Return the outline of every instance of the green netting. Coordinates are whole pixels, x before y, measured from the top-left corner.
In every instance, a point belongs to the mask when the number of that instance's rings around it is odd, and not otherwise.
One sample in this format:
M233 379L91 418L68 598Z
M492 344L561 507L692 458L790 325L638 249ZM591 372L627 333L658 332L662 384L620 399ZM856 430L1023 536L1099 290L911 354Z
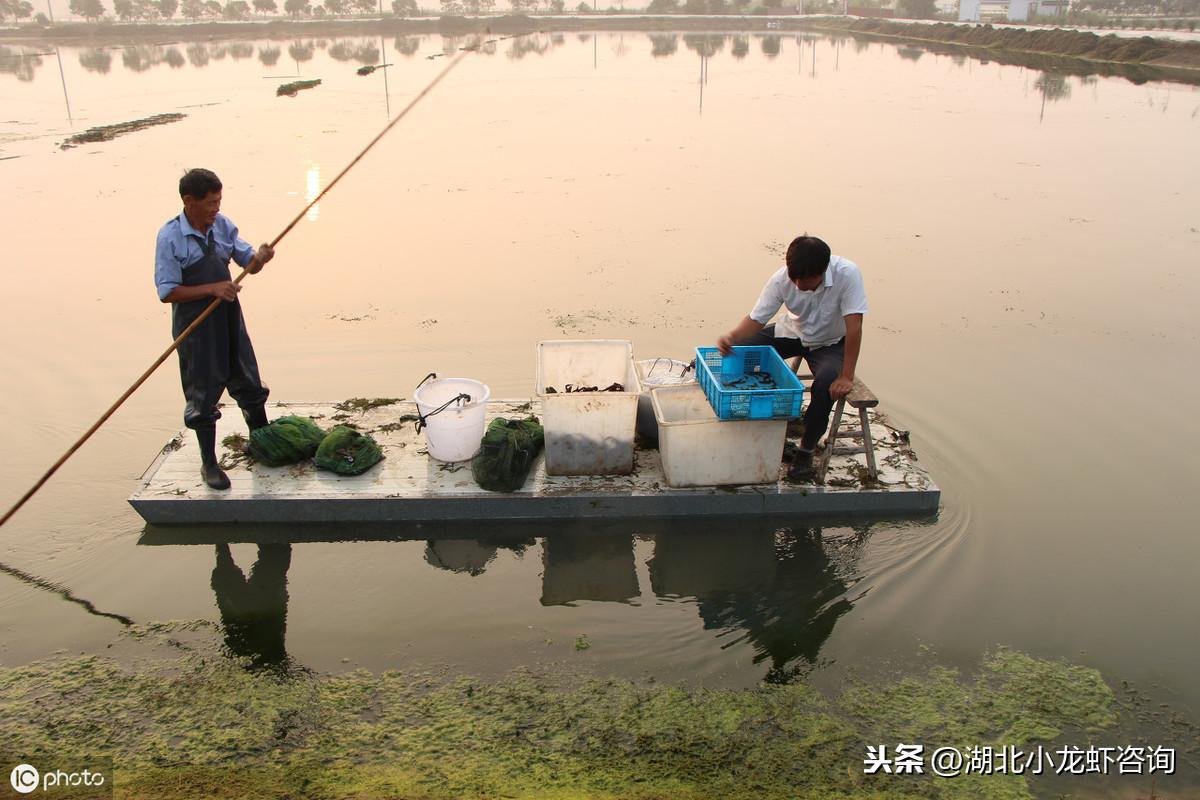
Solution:
M314 459L317 466L334 472L341 475L357 475L366 471L383 459L381 450L372 438L346 426L337 426L330 431L321 442Z
M313 456L325 435L323 431L308 417L284 416L263 427L251 431L247 450L255 460L269 466L281 466L293 464Z
M497 418L490 423L481 442L481 450L472 460L472 472L479 486L490 491L510 492L522 488L535 460L544 443L544 430L537 418L532 416L526 419L516 420Z

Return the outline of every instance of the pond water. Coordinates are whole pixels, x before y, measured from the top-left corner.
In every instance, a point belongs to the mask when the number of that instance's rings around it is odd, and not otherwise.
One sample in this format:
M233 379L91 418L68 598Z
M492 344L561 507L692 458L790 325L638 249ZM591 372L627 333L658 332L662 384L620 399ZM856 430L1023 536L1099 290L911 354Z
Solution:
M808 35L569 34L500 41L468 57L284 238L272 265L247 281L241 299L272 399L296 402L407 395L428 371L479 378L500 398L530 395L536 341L567 337L630 338L637 357L687 356L742 318L793 236L812 232L862 268L871 305L859 370L944 492L936 520L817 523L761 519L405 529L148 531L125 501L143 470L182 422L173 357L0 533L0 663L15 666L56 653L101 650L127 620L219 620L234 652L331 671L436 664L487 677L527 664L567 661L598 673L727 688L801 675L834 687L846 670L887 670L929 647L947 664L968 666L998 644L1093 667L1193 719L1200 717L1200 544L1191 497L1196 469L1200 271L1200 93L1195 86L1059 74L883 43ZM8 264L0 328L6 458L0 461L0 500L7 509L169 343L169 309L155 298L151 260L156 229L178 211L177 178L189 166L209 166L225 181L223 210L254 244L274 237L445 65L467 38L380 37L178 42L94 48L7 46L0 59L0 215ZM87 128L177 111L184 120L64 151L58 143ZM280 83L320 78L320 87L277 98ZM392 65L360 77L359 65Z

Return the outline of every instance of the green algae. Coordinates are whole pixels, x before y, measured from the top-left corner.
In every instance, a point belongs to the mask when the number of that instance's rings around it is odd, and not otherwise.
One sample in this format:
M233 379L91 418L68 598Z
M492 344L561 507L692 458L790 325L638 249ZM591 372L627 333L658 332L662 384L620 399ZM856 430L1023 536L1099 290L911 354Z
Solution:
M84 144L106 142L118 137L150 127L166 124L184 119L187 115L180 113L164 113L133 121L89 128L82 133L70 136L60 144L60 148L64 150L73 148Z
M334 405L334 408L343 412L357 412L362 413L375 408L396 404L402 400L402 398L371 398L353 397Z
M483 798L825 798L893 800L924 798L1030 798L1023 775L956 777L863 775L866 744L905 741L961 746L1047 742L1068 731L1104 731L1117 725L1113 693L1095 670L1002 649L987 654L973 676L936 664L919 673L881 682L852 679L842 693L832 698L801 682L724 691L588 677L562 669L518 670L496 681L421 671L319 675L302 668L251 671L245 661L222 655L217 627L204 621L136 626L115 644L111 655L63 657L0 670L0 753L112 756L118 797Z
M278 87L276 91L277 96L285 96L296 97L299 91L314 88L320 85L322 81L319 79L314 80L302 80L286 83Z
M222 453L220 464L221 469L228 471L238 467L251 467L256 461L248 450L249 439L241 433L234 433L223 438L221 443L227 452Z

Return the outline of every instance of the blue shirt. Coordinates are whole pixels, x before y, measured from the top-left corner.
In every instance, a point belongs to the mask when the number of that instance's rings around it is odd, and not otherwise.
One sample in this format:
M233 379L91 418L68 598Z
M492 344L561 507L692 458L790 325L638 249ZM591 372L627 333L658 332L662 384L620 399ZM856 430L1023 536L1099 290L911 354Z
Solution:
M215 248L214 252L225 261L231 258L240 266L245 267L254 255L254 248L238 236L238 227L222 214L218 213L206 236L195 229L182 211L177 217L167 222L160 230L157 237L155 259L155 281L159 299L164 300L174 288L182 284L184 271L204 258L203 244L206 240Z

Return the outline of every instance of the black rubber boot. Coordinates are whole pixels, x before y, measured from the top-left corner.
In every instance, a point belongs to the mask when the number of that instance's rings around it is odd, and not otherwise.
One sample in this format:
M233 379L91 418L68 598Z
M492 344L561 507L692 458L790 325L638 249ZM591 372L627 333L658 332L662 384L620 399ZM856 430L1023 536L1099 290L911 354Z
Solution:
M202 464L201 469L201 474L204 481L209 487L218 490L226 490L230 488L230 482L227 476L220 468L215 453L215 445L216 433L215 428L204 428L196 430L197 439L199 444Z
M266 413L265 406L260 405L251 409L242 409L242 413L250 431L265 427L269 424Z
M792 481L805 481L812 480L814 473L813 460L814 462L814 453L801 450L797 450L796 454L788 471L788 479Z

